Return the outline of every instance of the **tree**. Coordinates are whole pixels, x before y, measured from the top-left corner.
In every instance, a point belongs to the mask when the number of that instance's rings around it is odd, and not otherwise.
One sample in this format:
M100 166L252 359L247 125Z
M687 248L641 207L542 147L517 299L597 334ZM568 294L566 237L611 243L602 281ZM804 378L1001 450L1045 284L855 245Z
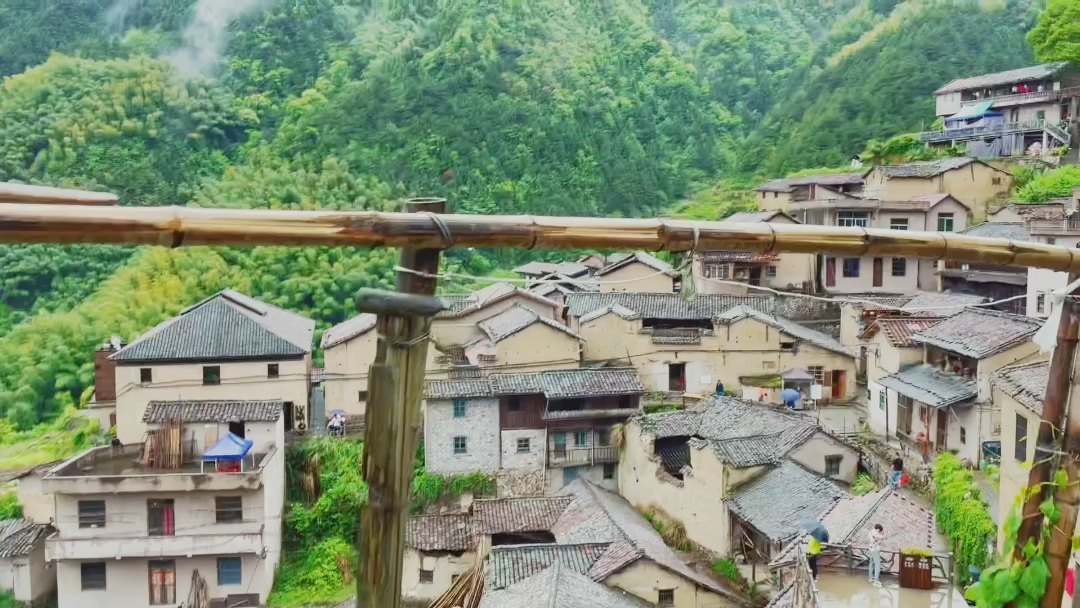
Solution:
M1080 0L1049 0L1046 10L1041 14L1036 25L1027 35L1027 40L1034 50L1038 59L1045 62L1060 61L1080 62Z

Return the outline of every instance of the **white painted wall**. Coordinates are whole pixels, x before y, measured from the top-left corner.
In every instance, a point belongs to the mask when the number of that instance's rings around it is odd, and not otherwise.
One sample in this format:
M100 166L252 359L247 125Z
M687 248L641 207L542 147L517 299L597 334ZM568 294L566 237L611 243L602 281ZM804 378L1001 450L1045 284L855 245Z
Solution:
M43 537L28 555L15 558L0 559L0 587L13 592L15 599L19 601L28 603L42 601L48 597L56 587L56 569L45 562L45 545Z

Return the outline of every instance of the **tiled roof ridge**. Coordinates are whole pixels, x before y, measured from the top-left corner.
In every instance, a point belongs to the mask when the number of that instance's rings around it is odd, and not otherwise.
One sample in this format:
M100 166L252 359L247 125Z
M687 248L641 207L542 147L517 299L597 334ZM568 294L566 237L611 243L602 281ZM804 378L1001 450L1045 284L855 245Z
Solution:
M618 531L622 540L634 548L639 557L645 554L644 550L628 535L607 507L603 499L599 496L593 483L587 480L583 480L583 484L586 488L595 504L601 509L606 517ZM629 564L623 564L624 567Z

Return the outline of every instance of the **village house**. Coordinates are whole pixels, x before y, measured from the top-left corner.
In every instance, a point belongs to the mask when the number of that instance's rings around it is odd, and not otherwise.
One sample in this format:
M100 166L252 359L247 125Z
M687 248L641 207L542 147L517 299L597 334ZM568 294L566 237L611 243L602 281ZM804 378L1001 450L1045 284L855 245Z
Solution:
M1005 525L1017 497L1028 482L1030 464L1036 460L1037 436L1040 428L1046 390L1049 377L1050 362L1044 360L1004 367L994 373L992 378L993 398L1001 413L1001 454L997 521ZM998 535L998 551L1003 550L1005 535L1004 531Z
M714 250L707 250L693 253L693 274L696 286L696 293L707 294L743 294L753 290L721 281L730 281L788 291L813 292L815 287L815 256L811 254L783 253L760 253ZM776 209L767 211L737 213L725 219L721 223L749 223L798 224L799 222L782 211Z
M575 368L579 365L582 338L559 321L541 315L526 307L516 305L506 310L479 322L478 326L483 336L463 346L463 353L469 365L483 369L487 367L521 372L569 368Z
M624 427L623 452L619 467L619 488L625 498L639 510L656 509L685 527L688 539L720 555L741 553L750 561L767 563L781 544L800 533L802 522L823 512L835 500L846 494L836 482L847 484L855 480L859 457L857 450L802 417L761 404L728 397L712 397L701 408L634 417Z
M667 546L654 528L625 499L582 478L563 488L558 495L543 498L475 500L465 513L414 516L408 523L403 571L403 597L428 601L446 591L454 579L473 565L481 542L491 547L485 570L485 597L505 597L522 593L517 585L555 565L631 597L623 605L636 606L636 597L648 605L681 608L703 608L746 605L746 599L686 563L674 550ZM541 593L558 593L559 589L545 589Z
M827 173L791 178L771 180L755 188L758 209L762 211L777 211L788 212L790 203L822 198L845 197L858 197L862 191L864 177L869 170L847 173Z
M141 420L150 401L175 401L281 400L285 430L306 430L308 423L309 378L314 321L227 289L192 306L140 336L108 358L116 364L116 416L117 436L124 445L142 442L147 427Z
M141 421L148 430L146 443L92 448L54 467L42 480L42 490L55 498L57 531L46 540L45 557L56 570L60 608L130 607L185 604L193 587L205 585L208 597L231 606L262 606L272 588L275 570L280 557L285 483L284 442L284 402L279 399L255 401L153 401L146 405Z
M855 396L855 353L830 336L768 312L773 308L772 298L763 296L699 295L687 300L676 295L626 293L622 294L575 294L568 299L569 326L582 336L584 361L634 366L648 391L699 394L713 393L718 380L727 389L735 391L777 382L784 371L804 367L824 388L821 401L845 400Z
M47 606L56 587L56 569L46 561L45 550L45 539L54 529L49 525L41 524L25 519L0 520L0 589L8 591L17 602L22 602L29 606Z
M928 328L939 322L941 317L919 316L889 316L876 318L860 336L866 351L867 388L869 395L867 406L867 423L875 435L883 436L896 436L897 393L889 391L878 383L882 378L896 374L909 367L922 364L923 358L923 344L912 341L912 335Z
M648 253L640 251L622 257L598 270L594 276L601 292L673 293L678 291L679 275L671 265Z
M525 278L538 280L551 275L560 275L572 279L586 278L592 275L597 269L580 262L561 262L553 263L549 262L533 261L513 269L513 272Z
M1019 297L1027 293L1028 269L996 264L940 260L938 263L939 289L962 293L984 296L988 301L1011 300L994 306L995 309L1018 314L1026 314L1026 298ZM1022 222L985 222L958 232L967 236L991 238L1000 238L1020 242L1033 240Z
M935 195L949 194L960 204L961 208L948 208L933 209L923 224L928 231L956 232L966 227L968 218L962 216L966 213L973 214L977 220L985 218L989 206L1009 193L1013 178L1010 173L977 159L964 157L952 157L935 160L915 161L902 164L877 166L867 174L862 195L867 199L877 199L883 201L924 201Z
M1070 124L1076 120L1080 98L1080 74L1067 62L1055 62L995 73L952 80L934 92L936 104L936 114L944 120L942 130L922 133L921 140L929 146L965 146L969 157L998 157L1021 156L1034 146L1044 152L1057 147L1071 145Z
M596 368L492 375L486 378L468 378L428 381L425 391L425 445L426 469L430 472L443 474L479 471L504 473L501 483L519 494L554 492L578 478L586 478L604 487L617 491L616 468L619 454L611 438L611 427L641 412L642 385L634 369Z
M484 594L479 604L480 608L549 608L553 606L588 606L592 608L648 608L654 605L615 588L605 586L578 572L563 559L556 559L538 573L530 575L504 587L492 588Z
M1001 431L1000 411L992 399L990 381L991 375L1000 368L1033 357L1039 349L1030 339L1043 324L1039 319L979 308L969 308L910 336L910 341L924 346L922 364L912 366L878 380L875 384L888 390L887 403L897 402L896 435L927 455L948 450L956 450L960 457L974 463L979 463L984 442L996 439Z
M1041 206L1012 204L999 211L998 216L1004 219L1017 215L1023 218L1025 230L1031 235L1030 241L1073 248L1080 246L1080 187L1074 187L1070 197L1057 199ZM1065 287L1068 283L1068 273L1040 268L1028 268L1027 273L1027 315L1046 319L1054 308L1047 298L1049 292Z

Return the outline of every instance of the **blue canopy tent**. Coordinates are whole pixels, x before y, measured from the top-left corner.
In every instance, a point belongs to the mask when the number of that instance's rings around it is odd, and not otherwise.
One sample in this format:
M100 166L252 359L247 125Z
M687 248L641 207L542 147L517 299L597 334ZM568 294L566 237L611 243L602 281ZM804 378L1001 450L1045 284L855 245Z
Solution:
M243 471L244 458L248 455L254 443L229 432L205 451L202 457L203 470L205 470L205 463L209 461L216 463L216 470L223 472L230 472Z
M962 107L958 113L945 118L945 130L976 126L989 126L1000 123L1004 120L1001 112L992 110L993 101L984 101Z

